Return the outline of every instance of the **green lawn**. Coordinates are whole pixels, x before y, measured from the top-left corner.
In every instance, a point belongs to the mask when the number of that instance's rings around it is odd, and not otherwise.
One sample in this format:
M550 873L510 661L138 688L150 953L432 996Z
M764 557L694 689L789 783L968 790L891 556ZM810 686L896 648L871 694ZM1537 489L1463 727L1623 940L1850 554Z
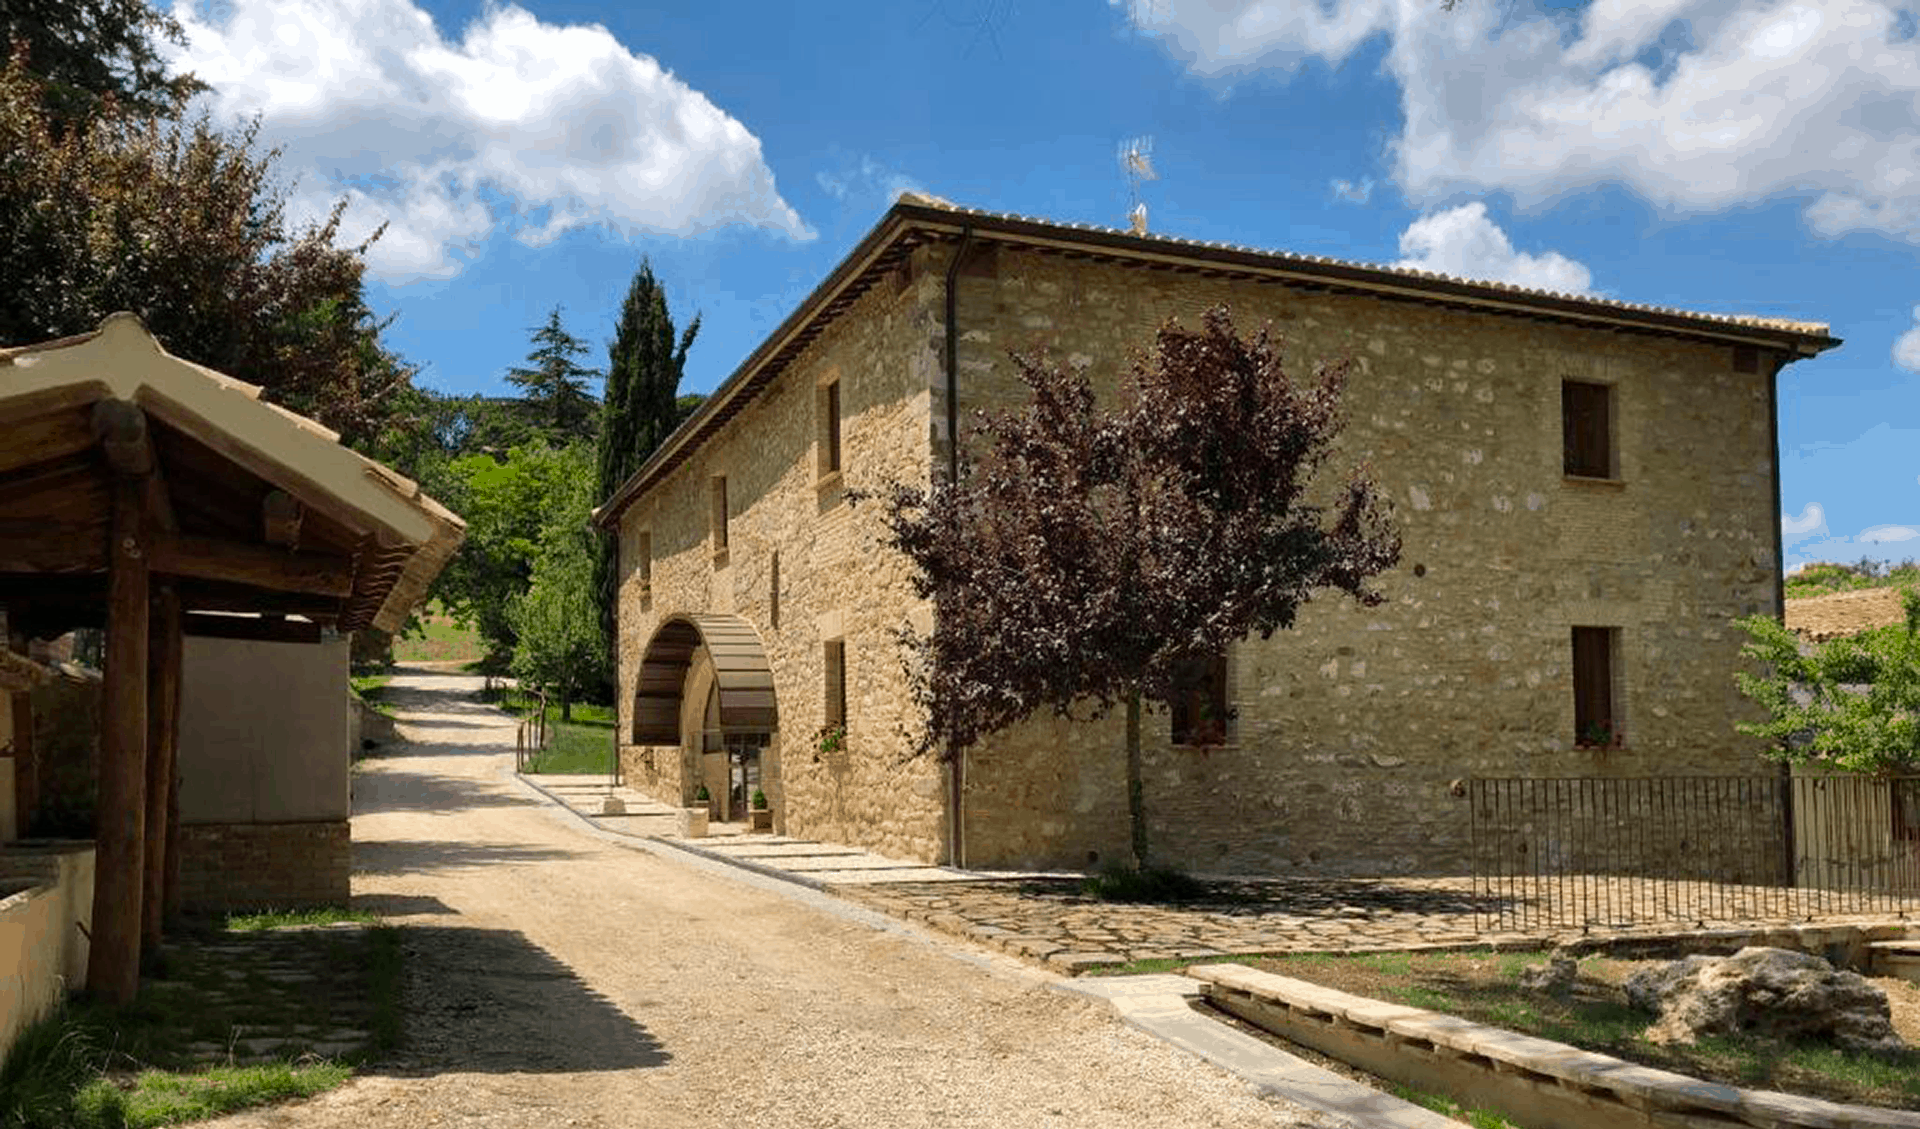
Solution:
M396 661L473 661L483 656L484 648L477 632L457 622L435 601L421 610L416 618L422 633L397 635L393 641L393 654Z
M552 703L547 708L548 730L547 748L530 760L527 771L538 774L567 774L606 775L612 768L615 710L609 706L575 703L571 708L572 721L562 721L560 707ZM517 716L528 716L533 710L534 700L516 690L508 690L500 703L502 707Z

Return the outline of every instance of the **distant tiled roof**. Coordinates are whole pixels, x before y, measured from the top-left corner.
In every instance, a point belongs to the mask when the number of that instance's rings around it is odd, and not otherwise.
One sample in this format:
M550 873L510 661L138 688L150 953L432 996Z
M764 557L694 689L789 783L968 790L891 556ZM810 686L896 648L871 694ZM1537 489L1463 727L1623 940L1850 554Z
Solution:
M848 307L919 245L969 238L1086 259L1168 269L1203 276L1262 278L1310 289L1348 292L1618 330L1676 335L1780 352L1790 359L1809 357L1840 344L1826 324L1760 316L1711 314L1462 278L1437 273L1078 224L965 208L933 196L904 192L862 241L593 515L598 523L609 528L625 507L678 466L759 393Z
M1877 628L1902 624L1906 619L1901 588L1885 587L1785 600L1785 626L1813 642L1824 642Z

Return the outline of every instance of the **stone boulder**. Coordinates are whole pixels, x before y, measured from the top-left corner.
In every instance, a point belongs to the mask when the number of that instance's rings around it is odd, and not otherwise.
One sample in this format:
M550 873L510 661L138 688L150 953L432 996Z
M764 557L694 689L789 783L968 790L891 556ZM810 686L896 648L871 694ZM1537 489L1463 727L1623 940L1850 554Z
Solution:
M1747 1034L1784 1039L1825 1039L1847 1050L1894 1055L1907 1048L1893 1028L1887 994L1856 973L1836 970L1820 957L1778 948L1748 947L1727 958L1693 956L1635 974L1624 985L1629 1004L1660 1016L1645 1035L1656 1043L1691 1043L1702 1034Z
M1522 987L1558 997L1568 996L1572 991L1578 976L1578 963L1576 958L1551 953L1546 964L1527 965L1520 974L1519 981Z

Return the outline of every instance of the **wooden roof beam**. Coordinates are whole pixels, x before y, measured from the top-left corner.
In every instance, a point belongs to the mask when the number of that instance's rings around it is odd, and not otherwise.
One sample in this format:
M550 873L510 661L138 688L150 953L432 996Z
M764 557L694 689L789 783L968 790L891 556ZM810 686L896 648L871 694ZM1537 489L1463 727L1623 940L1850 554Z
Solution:
M73 573L104 572L108 566L107 529L102 525L50 524L45 522L0 520L0 573Z
M300 502L284 491L276 489L268 493L262 503L262 517L265 542L292 550L298 547L305 509Z
M271 547L211 538L176 535L155 538L150 566L156 571L170 575L239 584L270 591L343 598L352 592L353 570L350 558L315 554L293 554Z

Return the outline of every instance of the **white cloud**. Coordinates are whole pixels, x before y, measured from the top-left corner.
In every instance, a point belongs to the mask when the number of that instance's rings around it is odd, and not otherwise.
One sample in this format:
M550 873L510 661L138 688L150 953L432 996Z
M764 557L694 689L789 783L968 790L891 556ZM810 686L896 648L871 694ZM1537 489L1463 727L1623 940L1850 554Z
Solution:
M903 173L888 168L864 154L857 162L850 159L840 162L832 172L826 170L816 171L816 183L837 201L877 196L891 204L902 192L926 192L917 181Z
M1920 304L1914 307L1913 314L1916 325L1897 338L1892 350L1892 362L1899 367L1920 374Z
M602 27L549 25L517 6L489 7L455 41L442 36L427 13L408 0L311 0L303 4L233 0L214 8L184 0L174 8L189 39L168 61L212 84L205 104L218 122L232 124L259 116L262 143L285 146L280 172L297 179L290 210L296 218L319 218L340 195L350 199L345 234L358 239L383 222L389 229L368 255L373 273L394 282L454 275L497 228L538 247L575 228L598 225L629 235L641 231L690 234L733 223L760 226L806 240L813 234L779 194L756 137L742 124L645 55L631 52Z
M1357 183L1343 179L1335 179L1330 182L1334 197L1351 203L1363 205L1369 202L1374 186L1374 181L1369 178Z
M1920 242L1920 44L1896 0L1600 0L1577 10L1467 2L1447 11L1435 0L1134 0L1124 5L1133 24L1158 36L1197 73L1221 77L1259 68L1291 69L1311 56L1336 64L1374 36L1387 37L1386 70L1401 86L1404 125L1390 147L1397 182L1414 199L1437 200L1459 190L1504 190L1524 205L1600 182L1620 183L1671 211L1706 210L1783 195L1813 197L1806 220L1822 236L1869 229Z
M1571 293L1584 293L1591 287L1591 272L1583 265L1552 251L1537 255L1516 251L1504 231L1487 216L1485 205L1477 201L1415 220L1400 237L1400 250L1404 258L1394 265L1457 276L1505 282L1529 287Z
M1877 525L1862 531L1856 539L1863 543L1880 543L1901 542L1920 537L1920 530L1905 525Z
M1784 538L1789 544L1816 535L1825 535L1827 531L1824 510L1818 502L1810 502L1804 507L1800 516L1796 518L1782 515L1781 523Z

